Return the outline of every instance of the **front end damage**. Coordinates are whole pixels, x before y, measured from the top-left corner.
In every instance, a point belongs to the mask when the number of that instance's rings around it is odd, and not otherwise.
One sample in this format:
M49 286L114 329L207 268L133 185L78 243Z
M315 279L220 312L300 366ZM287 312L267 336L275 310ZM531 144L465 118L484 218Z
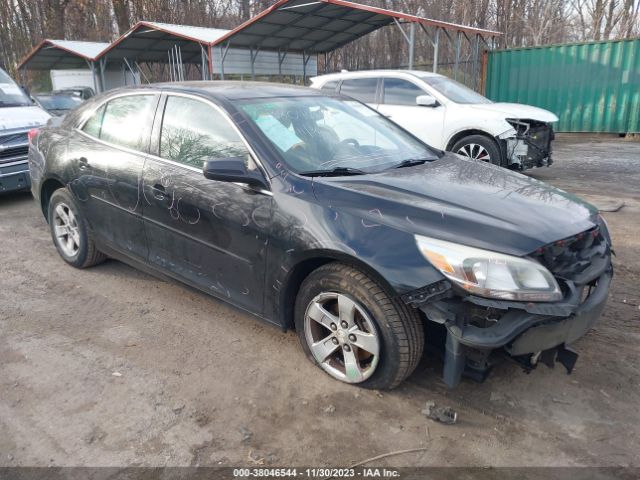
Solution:
M497 137L501 150L502 156L506 161L506 166L513 169L519 170L523 170L535 167L550 166L553 162L551 155L552 151L551 143L554 138L554 132L551 124L540 121L528 119L506 119L513 129Z
M542 363L552 367L556 361L565 366L570 374L578 355L567 347L588 332L600 317L606 302L613 273L611 261L610 239L605 227L598 226L575 236L555 242L528 255L542 264L554 275L563 293L563 299L558 302L520 302L490 299L472 295L447 280L443 280L402 296L406 303L421 310L428 320L444 326L446 334L443 378L448 387L454 387L459 383L463 373L477 380L484 380L498 357L504 355L514 359L528 371Z

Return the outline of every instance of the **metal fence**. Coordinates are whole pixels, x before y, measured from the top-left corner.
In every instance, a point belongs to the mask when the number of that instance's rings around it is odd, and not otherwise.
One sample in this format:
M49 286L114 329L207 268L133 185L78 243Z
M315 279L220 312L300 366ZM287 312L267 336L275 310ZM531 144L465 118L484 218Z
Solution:
M557 114L560 120L556 130L562 132L589 132L640 133L640 39L547 46L495 51L488 52L485 94L494 101L524 103L547 109Z

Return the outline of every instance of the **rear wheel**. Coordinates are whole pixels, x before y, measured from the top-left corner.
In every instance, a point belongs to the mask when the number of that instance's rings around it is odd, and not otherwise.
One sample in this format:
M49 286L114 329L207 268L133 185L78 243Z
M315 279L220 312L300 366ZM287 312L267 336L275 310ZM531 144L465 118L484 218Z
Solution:
M106 256L97 250L94 243L92 233L88 227L86 220L82 217L72 196L66 189L62 188L55 191L50 198L48 214L49 224L54 245L63 259L71 265L77 268L86 268L98 264L105 260Z
M502 165L500 150L495 141L483 135L470 135L459 140L454 144L451 150L453 152L468 158L481 161L485 161L499 166Z
M393 299L373 280L360 270L344 264L332 263L319 268L307 277L301 286L296 302L295 313L296 328L303 348L312 361L335 379L368 388L384 389L393 388L413 372L422 354L424 343L424 336L421 321L416 311Z

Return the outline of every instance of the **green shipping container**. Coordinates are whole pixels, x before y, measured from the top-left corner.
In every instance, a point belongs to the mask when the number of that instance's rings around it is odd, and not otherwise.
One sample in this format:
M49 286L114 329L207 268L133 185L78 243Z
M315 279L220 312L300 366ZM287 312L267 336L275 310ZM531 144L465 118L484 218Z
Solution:
M485 92L487 97L497 102L512 102L534 105L554 112L560 119L555 129L560 132L587 132L640 133L640 39L546 46L494 51L489 52L486 73Z

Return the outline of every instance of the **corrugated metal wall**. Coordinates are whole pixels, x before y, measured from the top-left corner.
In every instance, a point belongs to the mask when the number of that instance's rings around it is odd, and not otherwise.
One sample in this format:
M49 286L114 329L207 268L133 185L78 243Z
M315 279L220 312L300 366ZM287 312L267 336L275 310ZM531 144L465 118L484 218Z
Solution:
M238 49L231 47L227 52L224 63L224 74L243 74L247 75L251 74L250 50L246 49ZM254 71L256 75L277 75L279 71L278 51L261 50L257 53L254 66ZM302 54L298 53L288 52L284 58L281 68L282 75L294 75L301 76L305 71ZM213 67L214 73L221 73L221 61L223 53L223 47L219 46L213 50ZM306 68L306 76L317 76L317 55L312 55L309 59Z
M640 132L640 39L562 45L495 51L489 52L485 95L494 101L524 103L547 109L557 114L560 120L555 130L562 132L594 132L633 133Z

